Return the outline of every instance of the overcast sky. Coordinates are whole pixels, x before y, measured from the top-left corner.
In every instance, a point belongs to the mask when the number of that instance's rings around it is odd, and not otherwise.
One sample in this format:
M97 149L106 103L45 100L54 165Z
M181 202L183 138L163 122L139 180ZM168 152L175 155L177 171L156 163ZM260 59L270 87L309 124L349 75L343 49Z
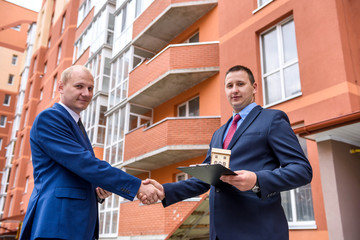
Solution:
M7 0L5 1L10 2L23 7L34 11L39 12L41 8L42 0Z

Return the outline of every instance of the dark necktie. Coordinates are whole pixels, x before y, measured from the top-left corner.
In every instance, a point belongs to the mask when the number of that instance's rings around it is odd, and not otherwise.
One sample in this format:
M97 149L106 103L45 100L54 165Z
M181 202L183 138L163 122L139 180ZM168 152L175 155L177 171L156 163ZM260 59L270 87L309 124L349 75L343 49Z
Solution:
M80 129L85 137L87 136L86 133L85 129L80 118L79 118L78 122L77 122Z
M236 114L233 120L226 137L223 144L223 149L227 149L230 142L237 128L237 123L241 118L239 114Z

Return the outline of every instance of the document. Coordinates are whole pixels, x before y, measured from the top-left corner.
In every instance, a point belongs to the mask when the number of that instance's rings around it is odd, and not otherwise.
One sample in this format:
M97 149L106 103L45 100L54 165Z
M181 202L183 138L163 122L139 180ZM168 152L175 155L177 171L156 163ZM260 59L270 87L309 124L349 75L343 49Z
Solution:
M216 185L222 180L218 179L223 175L236 175L236 173L220 164L200 164L196 165L191 165L188 167L178 167L177 169L181 170L182 171L207 183L215 186Z

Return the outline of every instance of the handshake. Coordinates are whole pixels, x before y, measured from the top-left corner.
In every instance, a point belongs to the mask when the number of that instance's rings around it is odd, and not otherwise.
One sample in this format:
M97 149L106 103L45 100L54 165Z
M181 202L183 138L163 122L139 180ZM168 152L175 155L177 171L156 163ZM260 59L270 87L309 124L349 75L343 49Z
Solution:
M141 184L137 194L137 198L144 204L148 204L147 205L155 203L159 200L163 200L165 198L165 194L163 186L155 180L151 179L147 179L141 182Z

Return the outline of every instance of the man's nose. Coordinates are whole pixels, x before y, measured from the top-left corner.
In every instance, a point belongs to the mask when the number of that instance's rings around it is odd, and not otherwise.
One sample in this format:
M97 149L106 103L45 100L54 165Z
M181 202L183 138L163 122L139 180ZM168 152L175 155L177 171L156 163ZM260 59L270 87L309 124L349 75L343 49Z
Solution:
M88 89L86 88L84 88L83 92L82 90L82 95L85 96L90 96L92 92Z

